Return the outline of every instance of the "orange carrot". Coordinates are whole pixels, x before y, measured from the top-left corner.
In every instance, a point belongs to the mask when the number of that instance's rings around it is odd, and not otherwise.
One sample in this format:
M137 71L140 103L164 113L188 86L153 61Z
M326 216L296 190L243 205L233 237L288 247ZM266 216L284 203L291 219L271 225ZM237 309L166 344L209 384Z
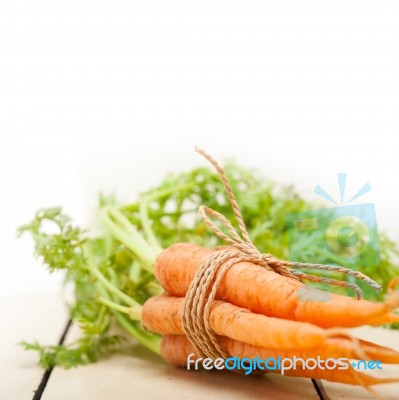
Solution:
M255 345L276 349L295 349L315 347L324 342L327 337L337 335L335 333L305 322L293 321L276 318L253 313L246 309L221 301L214 301L211 306L209 318L210 327L215 334L226 336L236 340ZM144 305L142 311L142 323L147 330L164 335L180 335L184 334L182 322L184 299L165 295L149 298Z
M272 357L276 359L279 355L282 358L300 357L304 359L321 357L320 359L325 360L329 358L337 358L359 359L357 350L354 346L352 341L345 338L329 338L323 344L313 348L296 350L292 349L282 350L267 348L260 346L256 346L234 340L228 337L218 336L218 341L228 354L243 358L247 357L252 358L259 356L264 359ZM392 364L399 364L399 352L389 348L365 341L359 340L362 350L369 360L377 360L383 363Z
M253 358L259 355L263 358L273 357L292 358L296 356L304 359L321 357L319 359L326 360L329 358L337 358L357 359L359 358L357 350L352 341L345 338L329 338L322 344L314 348L295 350L285 350L271 349L250 345L224 337L219 336L218 340L222 347L226 347L228 354L235 355L240 358L248 357ZM383 363L399 364L399 352L389 348L381 346L365 341L359 341L362 350L370 360L377 360Z
M395 292L387 302L376 303L325 292L315 289L296 280L285 277L248 262L242 262L232 266L224 276L217 291L217 299L221 299L254 312L273 317L309 322L322 327L353 327L375 322L381 323L389 322L391 318L387 315L395 308L399 306L399 295ZM186 243L178 243L166 249L158 256L155 266L155 274L158 280L167 292L176 296L184 296L197 270L204 259L211 254L214 250ZM301 293L306 289L306 297L309 298L309 292L323 297L332 296L325 301L311 301L301 300Z
M399 323L399 314L397 314L392 312L386 315L383 315L374 319L370 321L370 325L379 325L389 323Z
M285 358L301 357L305 360L309 358L316 358L321 354L320 359L324 361L331 357L338 358L345 358L352 352L333 350L334 343L329 343L328 348L297 351L285 351L281 352L247 344L242 343L226 337L218 337L219 342L226 353L233 357L254 359L259 356L263 360L280 357ZM298 363L297 369L285 369L283 374L291 376L321 379L348 384L368 386L385 383L399 382L398 378L381 378L362 373L353 369L348 364L348 369L343 370L335 369L322 369L318 367L311 370L302 368L302 363ZM190 354L195 354L190 360L195 360L199 358L194 348L185 336L164 336L161 343L161 354L166 361L174 365L183 367L187 365L187 359ZM281 373L281 370L270 370L270 372L277 373ZM331 355L330 352L334 352L334 356ZM338 339L331 339L332 342ZM319 353L324 350L326 353Z

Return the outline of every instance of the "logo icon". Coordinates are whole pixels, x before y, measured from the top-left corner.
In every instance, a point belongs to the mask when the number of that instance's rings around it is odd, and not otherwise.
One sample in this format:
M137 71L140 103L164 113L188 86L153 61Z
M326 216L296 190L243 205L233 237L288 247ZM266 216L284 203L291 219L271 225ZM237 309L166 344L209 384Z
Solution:
M380 249L374 204L369 203L361 204L351 204L371 190L371 185L366 182L347 202L345 193L347 177L347 173L337 173L340 201L336 200L319 185L313 190L316 194L335 205L331 207L292 213L287 215L288 237L290 260L300 262L307 262L340 265L350 268L360 270L379 263ZM323 273L323 276L335 278L334 273ZM346 276L347 281L354 282L354 277Z

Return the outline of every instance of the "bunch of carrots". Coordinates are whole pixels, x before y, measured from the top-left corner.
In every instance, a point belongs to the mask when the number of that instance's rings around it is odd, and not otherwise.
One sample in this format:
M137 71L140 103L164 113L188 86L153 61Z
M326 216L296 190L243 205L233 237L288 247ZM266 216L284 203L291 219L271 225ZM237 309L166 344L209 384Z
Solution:
M388 301L378 304L334 294L329 302L308 302L299 300L298 292L304 284L296 280L287 278L248 262L235 264L226 274L217 291L217 300L212 305L209 319L211 328L219 337L220 343L227 354L243 358L260 356L264 359L278 356L291 358L296 357L321 359L336 358L359 359L358 344L362 354L385 363L399 363L399 352L362 340L354 340L341 329L336 328L361 326L367 324L374 325L398 320L398 316L391 311L399 306L399 295L393 291ZM171 246L159 255L155 264L155 276L165 290L165 294L150 298L143 306L141 316L143 325L149 330L163 335L161 346L161 354L166 361L179 366L185 366L189 353L195 353L195 349L184 335L181 319L185 294L199 266L214 250L186 243L180 243ZM365 386L396 381L395 379L378 378L356 371L351 368L350 372L324 369L316 369L309 371L298 369L288 371L293 376L309 377L357 385L361 384Z
M249 262L239 262L230 267L219 283L214 300L210 308L209 324L225 354L242 358L290 358L296 357L322 359L335 358L358 359L362 358L378 360L384 363L399 364L399 352L389 348L356 338L347 333L344 328L399 322L399 315L393 312L399 305L399 293L394 290L399 281L398 277L391 281L388 300L377 303L332 293L329 301L304 301L299 294L307 285L301 281L287 277ZM78 237L80 232L65 228L61 234L70 239L62 241L62 251L52 251L48 237L42 244L39 229L40 221L23 228L32 232L37 244L36 250L52 268L56 268L60 252L68 255L61 260L77 285L94 285L84 301L93 300L112 312L113 318L135 338L148 348L173 365L184 367L190 354L200 357L185 334L182 319L185 296L201 264L219 248L207 248L191 243L176 243L164 249L160 247L151 229L149 218L143 218L142 225L144 235L113 205L103 206L101 214L103 223L112 236L112 240L125 247L133 257L130 275L137 285L129 291L118 280L117 271L101 265L96 242ZM305 370L300 368L284 371L288 375L315 378L368 387L377 384L395 382L399 379L377 377L357 371L348 364L348 370L337 370L321 369ZM141 214L145 215L148 204L142 203Z
M362 358L377 359L384 363L399 363L399 352L350 336L342 328L359 326L367 324L375 325L399 321L399 316L392 312L399 304L399 294L393 290L398 279L392 280L389 300L381 303L373 303L332 293L330 301L301 301L300 292L305 284L298 280L289 278L250 262L239 262L228 269L219 284L209 315L209 324L226 354L243 358L253 358L260 356L264 359L281 357L292 358L296 356L304 359L320 357L321 360L345 358L349 360ZM210 249L189 243L177 243L164 250L156 257L153 271L157 282L161 284L164 293L150 298L133 312L148 331L162 335L159 352L165 360L176 366L186 366L188 357L193 352L198 359L195 347L186 336L182 321L185 296L201 264L219 248ZM398 381L396 379L375 377L355 370L348 365L350 372L317 368L312 370L293 369L288 372L291 376L309 377L365 386Z

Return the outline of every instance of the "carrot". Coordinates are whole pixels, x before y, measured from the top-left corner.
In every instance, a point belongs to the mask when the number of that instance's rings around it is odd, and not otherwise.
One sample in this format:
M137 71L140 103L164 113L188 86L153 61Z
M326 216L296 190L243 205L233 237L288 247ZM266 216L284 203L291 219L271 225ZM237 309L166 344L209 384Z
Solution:
M240 342L263 347L272 350L294 350L309 349L309 351L318 351L326 357L335 357L337 351L349 358L358 358L359 352L353 345L357 342L366 358L378 358L381 362L392 363L399 363L399 352L373 343L368 341L354 338L354 340L344 332L337 331L336 329L326 330L308 323L280 319L252 313L245 309L220 301L214 301L211 307L209 319L211 329L216 335L225 336ZM144 327L149 331L163 335L184 335L181 317L183 312L184 299L165 295L151 297L143 306L141 313L141 321Z
M371 386L377 384L399 382L398 378L381 378L362 373L353 369L349 365L347 370L331 369L333 370L317 368L313 369L302 369L302 364L298 363L297 369L285 369L283 374L291 376L321 379L348 384L356 385ZM270 358L276 358L281 355L281 359L286 358L300 357L304 359L313 358L317 359L323 349L319 349L305 350L297 352L291 350L282 352L242 343L226 337L219 337L219 342L228 355L242 358L248 358L253 359L259 356L263 360ZM195 354L190 360L195 360L199 358L194 348L185 336L164 336L161 343L161 354L164 359L171 364L182 367L187 366L187 359L190 354ZM319 358L323 361L330 357L329 353L333 350L333 343L329 343L328 348L324 348L325 353ZM346 358L350 351L334 351L334 358ZM269 370L273 373L281 373L281 370Z
M319 355L322 360L330 358L337 358L358 359L358 353L352 342L346 338L329 338L322 344L316 347L309 349L291 350L285 350L271 349L250 345L224 337L219 336L218 339L221 345L227 348L227 353L235 355L241 358L248 357L252 358L259 355L263 358L273 357L276 358L280 355L283 358L292 358L295 356L300 357L305 359L310 358L317 358ZM370 360L377 360L383 363L395 364L399 364L399 352L389 348L381 346L365 341L359 341L365 354Z
M357 339L359 344L367 359L377 359L383 363L392 364L399 364L399 352L388 347L378 345L372 342L360 339Z
M396 314L392 312L386 315L383 315L374 319L371 322L370 320L370 325L379 325L389 323L399 323L399 314Z
M381 324L390 321L391 317L387 315L391 310L399 306L399 297L397 293L393 294L387 302L375 303L321 291L310 287L296 280L284 277L274 272L248 262L242 262L234 265L225 274L217 291L216 299L221 299L254 312L273 317L309 322L324 328L335 327L355 327L376 321ZM155 273L156 277L166 291L175 296L184 296L198 268L205 258L211 254L214 250L187 243L177 243L164 250L158 257L155 266ZM307 298L309 293L321 295L325 298L331 296L325 301L300 301L300 292L304 293L305 289Z
M276 349L297 349L314 347L324 342L327 337L336 335L335 331L329 331L308 323L281 319L253 313L246 309L221 301L215 301L211 304L209 319L210 327L215 334L229 337L236 340L255 345ZM144 305L141 316L143 325L147 330L164 335L180 335L184 334L182 322L184 299L165 295L150 298Z

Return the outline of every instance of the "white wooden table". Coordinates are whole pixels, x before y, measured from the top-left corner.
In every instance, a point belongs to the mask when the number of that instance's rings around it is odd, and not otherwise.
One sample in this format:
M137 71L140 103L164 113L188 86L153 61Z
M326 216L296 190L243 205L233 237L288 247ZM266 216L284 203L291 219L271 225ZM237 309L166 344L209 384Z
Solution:
M49 375L37 365L36 354L23 350L15 344L21 340L36 340L48 344L56 344L65 330L68 319L61 298L54 296L37 296L29 298L3 298L0 304L0 310L3 317L0 345L0 400L11 400L32 399L36 390L35 400L67 400L144 399L183 399L192 400L197 399L218 400L222 398L241 399L282 399L286 400L309 399L335 400L342 399L359 400L373 397L363 389L356 387L323 381L321 385L306 379L291 378L270 374L266 377L246 377L222 371L188 371L171 367L139 345L133 345L123 354L118 354L90 365L69 370L54 368ZM373 328L356 329L358 336L399 349L399 332ZM399 399L399 384L375 386L379 393L386 399ZM77 335L75 326L67 331L66 340L70 340ZM395 365L395 374L399 377L399 367Z

